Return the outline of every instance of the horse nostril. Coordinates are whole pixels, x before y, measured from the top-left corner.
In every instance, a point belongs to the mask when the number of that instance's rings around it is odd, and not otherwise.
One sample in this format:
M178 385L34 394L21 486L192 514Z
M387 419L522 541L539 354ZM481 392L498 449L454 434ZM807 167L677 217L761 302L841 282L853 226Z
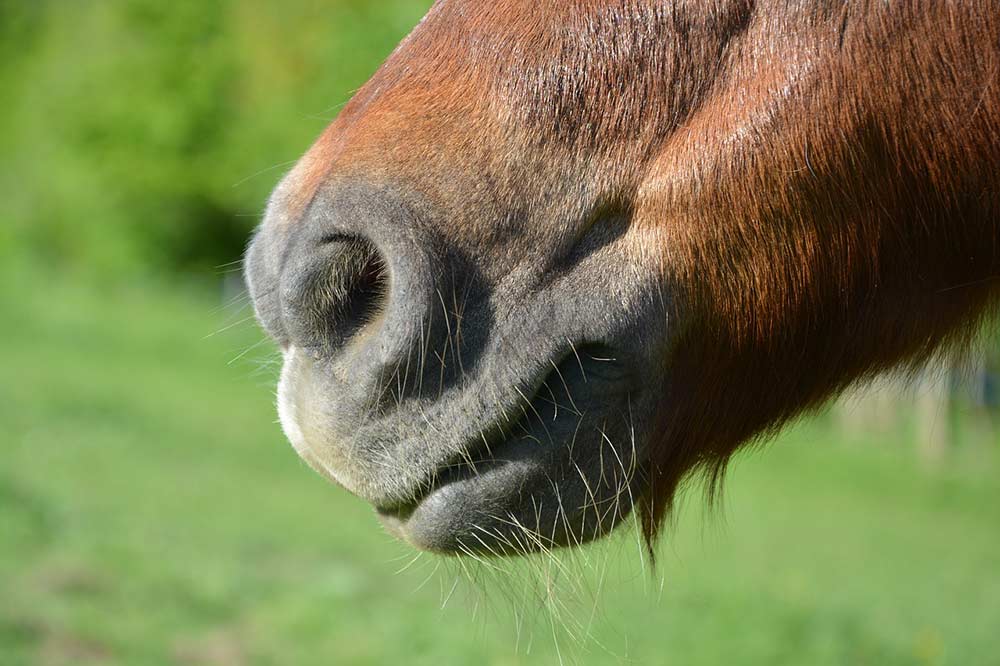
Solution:
M330 232L309 246L292 249L281 278L282 318L291 341L314 355L328 356L345 346L368 324L377 319L388 293L388 273L385 261L372 243L362 237Z

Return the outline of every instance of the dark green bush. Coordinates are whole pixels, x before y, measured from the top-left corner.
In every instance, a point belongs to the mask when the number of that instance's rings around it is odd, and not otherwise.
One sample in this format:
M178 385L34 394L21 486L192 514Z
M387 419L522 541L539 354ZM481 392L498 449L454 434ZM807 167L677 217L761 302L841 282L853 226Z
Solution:
M429 6L428 0L310 2L306 0L174 0L98 0L71 2L0 0L0 80L6 101L2 108L0 192L4 204L0 228L0 258L35 261L106 277L153 271L205 271L238 257L274 183Z

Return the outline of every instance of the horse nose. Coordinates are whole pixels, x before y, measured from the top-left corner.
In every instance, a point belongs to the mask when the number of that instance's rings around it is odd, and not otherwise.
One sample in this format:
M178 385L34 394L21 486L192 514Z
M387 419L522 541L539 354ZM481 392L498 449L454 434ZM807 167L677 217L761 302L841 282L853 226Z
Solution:
M286 209L273 202L246 255L246 274L252 300L264 329L284 347L294 346L315 357L332 358L359 345L369 349L365 355L377 364L388 363L404 351L428 306L420 296L430 290L433 279L425 269L429 264L419 249L423 245L410 236L406 209L369 193L360 196L349 192L314 203L299 218L291 220Z

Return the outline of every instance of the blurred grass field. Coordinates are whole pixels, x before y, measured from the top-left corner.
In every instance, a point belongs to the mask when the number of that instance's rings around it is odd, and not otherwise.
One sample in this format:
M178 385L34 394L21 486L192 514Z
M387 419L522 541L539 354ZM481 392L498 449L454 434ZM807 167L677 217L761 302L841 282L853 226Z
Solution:
M655 572L643 568L633 532L567 560L566 569L538 560L508 575L472 566L472 577L493 582L470 584L456 562L419 557L383 533L367 506L312 474L283 441L272 406L276 356L239 303L225 308L212 293L172 285L95 286L23 272L3 279L0 403L0 664L549 664L556 663L615 664L1000 664L1000 466L988 450L961 451L937 470L922 469L903 442L839 442L823 416L799 425L765 450L738 459L728 483L724 509L706 514L697 491L689 494L676 524L663 539ZM531 586L548 580L556 592L549 602Z

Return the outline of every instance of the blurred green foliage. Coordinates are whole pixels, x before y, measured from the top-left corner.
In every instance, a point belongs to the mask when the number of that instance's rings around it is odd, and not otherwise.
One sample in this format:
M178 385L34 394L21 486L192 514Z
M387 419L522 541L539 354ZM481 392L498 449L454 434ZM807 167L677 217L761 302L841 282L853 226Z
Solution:
M0 191L4 204L0 228L0 261L29 260L101 277L148 272L206 270L238 258L275 182L424 13L430 0L287 0L277 3L266 0L178 0L166 3L155 0L0 0L0 81L6 102L0 106L0 154L4 154Z

